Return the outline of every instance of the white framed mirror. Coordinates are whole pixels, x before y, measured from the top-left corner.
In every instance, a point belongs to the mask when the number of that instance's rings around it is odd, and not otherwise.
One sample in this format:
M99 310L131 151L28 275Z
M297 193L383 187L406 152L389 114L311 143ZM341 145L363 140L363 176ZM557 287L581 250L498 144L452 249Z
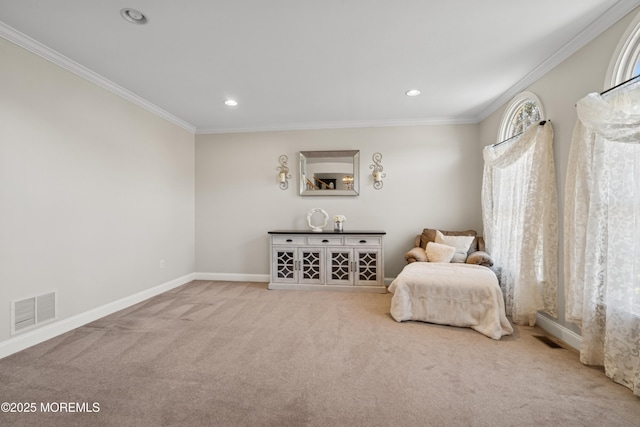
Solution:
M299 185L299 195L304 196L355 196L359 194L359 150L338 150L334 151L301 151L299 157L300 178Z

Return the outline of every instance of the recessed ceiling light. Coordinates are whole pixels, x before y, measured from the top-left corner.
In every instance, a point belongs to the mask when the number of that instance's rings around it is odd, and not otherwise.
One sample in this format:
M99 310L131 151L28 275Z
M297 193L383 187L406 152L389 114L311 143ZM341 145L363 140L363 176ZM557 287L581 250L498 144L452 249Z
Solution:
M411 97L419 95L421 92L422 91L415 89L413 89L406 92L406 95Z
M125 8L120 11L121 16L127 21L131 23L138 24L145 24L149 21L144 14L139 11L135 9L129 8Z
M228 106L237 106L238 104L238 102L232 99L228 99L223 103Z

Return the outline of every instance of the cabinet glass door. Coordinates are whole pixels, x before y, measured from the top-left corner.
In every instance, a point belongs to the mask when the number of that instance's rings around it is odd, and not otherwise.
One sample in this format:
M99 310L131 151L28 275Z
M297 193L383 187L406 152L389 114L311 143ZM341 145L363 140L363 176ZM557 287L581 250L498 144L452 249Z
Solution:
M379 276L379 263L380 251L378 250L355 249L356 260L355 285L376 285L381 283L381 279Z
M352 267L352 259L353 249L335 249L327 248L329 260L328 265L328 275L327 284L332 285L349 285L353 284Z
M295 260L296 253L296 249L290 248L278 248L273 251L273 261L274 269L272 281L283 283L296 283L296 258Z
M316 249L299 249L299 283L312 284L322 284L324 281L324 275L322 269L324 262L324 248L320 248Z

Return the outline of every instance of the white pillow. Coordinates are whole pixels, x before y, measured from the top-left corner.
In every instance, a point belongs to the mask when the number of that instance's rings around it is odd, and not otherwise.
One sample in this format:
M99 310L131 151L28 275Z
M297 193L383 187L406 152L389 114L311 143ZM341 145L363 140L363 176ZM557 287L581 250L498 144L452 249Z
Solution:
M450 262L455 262L462 263L466 262L467 256L470 246L474 240L476 236L452 236L444 235L438 230L436 230L435 242L438 243L447 245L455 247L455 252Z
M427 246L425 251L429 262L436 262L449 263L454 255L456 248L448 245L437 243L432 242L428 242Z

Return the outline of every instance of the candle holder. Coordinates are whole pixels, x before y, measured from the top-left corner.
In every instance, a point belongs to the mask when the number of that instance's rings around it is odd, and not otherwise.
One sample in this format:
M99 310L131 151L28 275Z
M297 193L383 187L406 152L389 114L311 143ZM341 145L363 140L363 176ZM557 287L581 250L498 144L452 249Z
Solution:
M289 169L287 165L288 161L288 157L285 155L281 155L279 159L280 165L277 169L279 170L278 176L280 189L285 190L288 188L288 180L291 179L291 175L289 173Z
M380 152L375 152L372 157L374 164L370 165L370 169L374 169L372 173L374 183L373 184L374 189L381 189L383 186L383 180L386 176L386 173L383 173L383 167L381 164L381 160L382 156Z

